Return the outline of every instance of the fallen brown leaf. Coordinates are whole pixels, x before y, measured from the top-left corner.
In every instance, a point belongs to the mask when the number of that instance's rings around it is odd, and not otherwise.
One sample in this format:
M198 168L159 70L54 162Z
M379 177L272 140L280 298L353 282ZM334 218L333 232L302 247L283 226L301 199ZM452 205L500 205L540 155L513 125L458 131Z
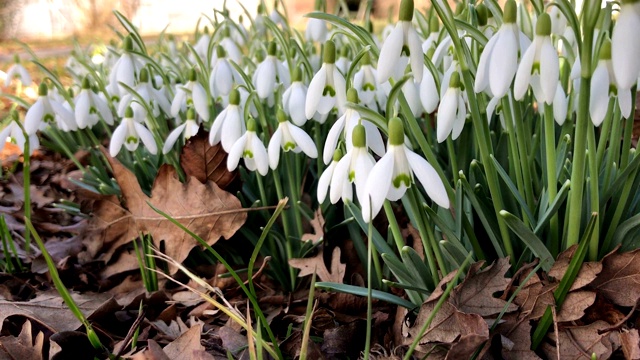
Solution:
M152 189L150 198L143 193L134 174L126 168L117 160L110 157L105 153L109 160L116 179L121 188L124 207L113 197L99 201L89 222L89 230L85 238L88 250L94 257L101 249L105 252L101 260L108 261L118 247L129 242L138 236L140 232L150 234L156 246L160 248L163 241L165 254L178 262L183 262L191 250L198 245L197 241L161 215L154 211L149 204L167 213L186 227L212 245L222 237L228 239L244 224L247 215L241 207L240 201L233 195L222 190L213 182L202 183L188 179L183 185L178 179L174 169L166 165L160 168ZM174 265L168 264L172 273L177 269Z
M531 350L531 326L528 319L520 319L516 313L506 314L503 318L504 322L498 325L495 330L496 336L500 336L502 345L501 352L502 358L506 360L537 360L541 358Z
M309 233L306 233L301 236L301 241L305 242L310 241L314 246L318 243L323 240L324 234L324 229L325 221L322 215L320 206L314 213L314 219L310 220L310 224L313 229L313 234Z
M200 354L199 359L205 359L204 355L202 355L205 349L201 344L201 337L202 327L200 324L193 326L187 331L182 334L172 342L163 348L164 353L171 359L177 359L186 357L190 359L195 359L194 354ZM210 354L208 358L213 358Z
M572 291L567 294L567 296L562 304L561 308L557 314L557 322L566 322L580 320L585 314L585 310L589 307L594 304L596 297L596 293L591 291Z
M182 150L180 157L180 164L186 175L194 177L203 184L209 181L216 183L221 189L225 189L235 178L238 172L229 172L226 165L227 161L227 154L222 148L220 144L211 147L208 138L209 136L207 132L201 129L197 134L189 139Z
M631 329L627 331L624 331L619 334L622 348L625 358L629 360L640 360L640 337L637 329Z
M504 292L511 279L503 277L511 266L507 258L501 258L491 265L480 271L479 270L484 262L477 262L471 266L467 275L462 283L453 290L451 298L452 303L461 311L465 313L474 313L483 316L487 316L497 314L503 310L508 303L504 300L494 297L494 294L498 292ZM509 304L507 308L507 312L515 311L518 307L514 304Z
M596 279L597 275L602 271L603 265L601 262L583 262L574 282L569 290L572 291L577 290L589 284ZM562 279L577 248L577 245L574 245L560 254L559 255L549 272L548 275L554 278L558 281Z
M560 330L559 337L554 333L550 333L549 336L556 345L549 343L543 343L542 349L549 359L553 359L557 358L556 352L559 345L560 359L591 359L591 354L595 353L598 359L608 359L611 355L619 346L618 332L607 332L601 335L598 334L598 330L606 328L610 325L603 321L597 321L593 323L585 326L566 327Z
M298 276L302 277L313 274L315 271L318 277L321 281L339 283L343 283L344 276L345 274L346 264L340 263L340 248L336 246L333 250L331 260L331 272L327 268L324 262L322 249L319 250L316 256L309 258L289 259L289 265L300 270Z
M616 305L629 307L633 306L640 297L640 248L634 251L623 253L618 253L615 250L604 257L602 261L603 270L598 275L591 285L595 289L610 300Z
M21 359L38 360L43 358L42 349L43 351L44 335L42 332L38 332L34 343L32 335L32 326L31 322L27 320L23 325L20 333L18 337L8 336L0 337L0 359ZM2 354L6 352L6 356Z

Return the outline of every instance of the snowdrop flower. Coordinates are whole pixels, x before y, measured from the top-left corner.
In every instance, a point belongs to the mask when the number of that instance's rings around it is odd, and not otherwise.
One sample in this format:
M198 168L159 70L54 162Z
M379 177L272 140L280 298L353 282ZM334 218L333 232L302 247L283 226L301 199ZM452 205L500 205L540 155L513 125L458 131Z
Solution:
M277 48L275 41L273 41L269 44L267 57L258 65L252 79L254 86L255 87L259 98L264 100L273 95L277 84L281 84L286 88L288 88L290 83L290 77L289 72L279 60L276 56Z
M120 84L121 83L132 88L135 86L137 74L144 64L132 54L133 44L131 37L128 36L123 39L123 51L120 57L113 66L109 75L109 85L107 86L107 90L112 97L118 98L127 92L125 87Z
M349 47L345 46L344 45L341 49L339 58L336 62L336 66L341 73L346 76L346 75L351 64Z
M24 127L27 134L32 135L38 131L44 129L49 124L56 122L59 128L64 131L77 130L77 126L72 112L67 109L58 101L48 95L48 89L46 83L41 83L39 87L38 98L34 104L28 110L25 117Z
M277 113L277 118L279 123L277 129L273 134L268 145L268 151L269 165L274 171L279 163L281 147L285 152L292 151L295 153L304 152L309 158L317 158L317 148L310 136L302 129L292 124L287 120L284 112L279 109Z
M313 18L308 19L307 27L305 33L305 37L307 41L322 42L326 41L328 32L326 23L322 20Z
M435 50L439 35L440 31L439 26L439 20L437 16L432 16L429 22L429 34L425 40L422 44L422 50L425 54L431 49Z
M131 106L134 112L134 118L139 122L146 122L149 115L155 117L160 116L160 109L166 114L170 114L171 110L171 106L168 100L163 93L154 88L150 81L149 70L145 68L140 69L139 83L133 89L137 95L127 89L119 104L118 111L118 116L123 116L127 106ZM147 107L151 110L152 114L147 114ZM140 103L142 101L146 102L146 106Z
M564 35L567 24L567 20L566 18L558 6L549 6L549 13L551 20L551 33L557 36L561 36Z
M166 140L162 150L163 154L170 152L180 136L182 134L185 141L194 136L198 133L199 129L199 125L196 120L196 111L192 108L188 108L186 118L187 116L186 122L176 127L169 135Z
M530 85L537 100L552 105L559 78L559 61L557 52L552 43L551 36L551 20L548 14L544 13L539 16L536 25L536 35L531 45L523 55L515 77L514 88L514 98L521 101Z
M269 17L273 23L280 26L283 30L287 30L288 27L285 19L276 8L274 8L269 15Z
M322 204L326 198L327 193L334 174L336 167L343 155L341 150L338 147L333 154L332 161L323 172L318 180L317 195L318 202ZM342 188L343 192L339 197L345 199L350 197L352 190L350 186Z
M16 144L20 149L23 154L26 140L25 135L22 129L18 123L19 119L17 111L12 111L12 117L13 119L6 127L0 131L0 151L1 153L7 141ZM30 134L28 140L29 138L29 155L32 155L35 149L39 148L39 137L35 134Z
M206 91L202 85L197 80L197 72L193 67L189 72L189 79L184 86L178 86L176 92L175 96L171 104L170 112L173 117L177 117L180 111L186 110L188 103L192 103L197 113L200 117L202 121L207 122L209 121L209 106Z
M125 115L120 125L115 129L113 133L109 150L111 156L114 157L119 153L123 145L124 145L126 149L133 152L138 148L140 141L144 144L148 151L152 154L157 154L157 146L152 134L146 127L134 119L134 113L132 108L128 107L125 111Z
M558 82L554 100L553 103L553 110L554 118L557 124L561 126L563 125L567 117L568 109L568 100L564 90L561 83Z
M300 68L296 68L293 73L293 81L289 88L284 91L282 99L284 112L291 117L292 121L298 126L303 126L307 120L304 109L304 107L300 105L306 103L307 92L308 90L306 86L302 81L302 72Z
M494 97L501 98L506 95L509 90L517 69L519 54L529 46L528 40L519 30L516 23L517 7L515 0L510 0L506 2L504 10L504 21L498 32L489 40L480 57L474 87L474 91L478 93L484 91L489 88Z
M343 113L345 109L346 95L346 86L344 78L335 65L335 43L330 40L325 43L323 64L319 71L316 73L310 83L305 104L305 114L307 119L311 119L317 111L322 115L328 114L336 106L339 113Z
M421 40L412 23L414 8L414 4L413 0L401 0L400 9L399 20L392 32L385 40L380 52L378 63L378 83L385 83L391 76L404 73L404 61L400 59L404 57L409 57L413 75L416 82L421 82L422 78L423 64L423 56Z
M90 84L89 78L86 76L82 83L82 88L75 100L75 108L74 113L78 128L83 129L88 127L91 128L102 118L108 125L113 125L113 115L105 99L92 91Z
M228 27L227 27L222 30L222 37L218 44L223 47L228 55L229 59L230 59L237 64L241 64L242 58L242 52L240 48L236 42L231 38L230 31Z
M208 54L209 44L211 39L208 26L205 26L203 32L200 36L193 48L198 56L203 60L208 58ZM190 54L190 60L195 61L193 54Z
M9 86L14 78L19 80L23 86L30 86L32 82L31 76L21 63L18 55L16 54L14 57L14 63L9 68L6 74L5 83L4 82L5 88Z
M449 200L443 183L434 168L423 158L407 148L404 142L404 127L402 121L397 117L389 120L389 137L386 154L377 162L370 172L365 187L365 196L361 200L363 220L368 223L377 215L386 199L393 201L399 200L414 181L414 175L423 186L428 195L435 203L444 208L449 208Z
M436 84L434 76L429 69L425 65L423 72L423 78L419 88L419 92L420 100L425 112L430 114L434 112L438 106L439 100L439 93Z
M619 15L612 34L611 57L616 81L620 89L630 89L635 84L640 73L640 42L640 2L634 0L622 1Z
M221 143L224 150L229 153L233 145L242 135L246 131L243 116L243 112L242 108L239 104L241 99L239 91L237 89L233 89L230 94L229 99L229 105L215 118L210 131L209 141L211 145L215 145Z
M254 118L249 118L247 122L247 130L233 145L227 159L227 167L229 171L233 171L237 168L240 158L244 158L245 167L251 171L256 171L263 176L267 174L269 167L267 151L264 145L256 132L256 124Z
M348 108L342 116L338 118L330 130L327 136L323 152L323 162L328 165L338 144L341 135L344 134L348 154L355 145L351 141L354 136L353 134L354 130L357 126L361 126L365 130L366 142L375 153L379 156L383 156L385 152L383 140L378 128L372 123L366 120L362 120L360 114L355 110ZM350 88L347 93L347 101L358 105L359 101L356 89Z
M239 75L229 62L229 59L226 52L222 46L218 45L211 61L211 70L209 80L209 88L214 99L227 97L235 84L238 85L244 83Z
M612 98L617 98L619 107L624 118L628 118L631 114L632 106L632 95L630 89L623 89L616 86L614 75L614 68L611 58L611 50L612 46L611 42L607 40L602 45L600 51L598 64L592 76L590 96L589 109L592 121L595 126L600 126L606 116L609 104Z
M383 111L386 106L387 98L387 94L391 89L391 85L387 81L382 85L378 85L376 78L377 78L377 71L371 64L370 54L365 53L361 61L361 68L355 73L353 81L353 86L358 92L358 96L363 104L367 107L381 111Z
M365 190L366 183L370 173L375 164L374 158L367 150L365 129L363 125L356 125L354 128L351 141L353 146L338 162L333 171L330 184L330 200L332 204L336 203L342 198L343 201L352 201L352 182L356 187L356 193L360 202L367 197Z
M460 77L458 73L454 72L449 83L449 87L445 93L438 109L437 118L437 139L440 144L451 134L453 140L457 139L463 129L466 118L466 106L462 95Z

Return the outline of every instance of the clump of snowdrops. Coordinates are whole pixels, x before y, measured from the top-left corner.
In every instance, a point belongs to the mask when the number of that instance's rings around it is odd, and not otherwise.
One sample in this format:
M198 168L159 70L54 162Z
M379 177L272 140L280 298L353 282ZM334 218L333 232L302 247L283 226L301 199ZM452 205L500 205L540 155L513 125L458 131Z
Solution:
M473 260L488 260L508 256L514 265L539 259L542 269L549 270L558 252L579 243L578 260L599 258L619 245L628 250L637 244L640 203L638 168L640 160L631 144L640 54L640 2L622 1L620 5L587 0L576 7L567 0L525 3L508 0L502 9L496 1L461 2L452 10L448 2L434 1L431 8L415 8L412 0L402 0L398 22L386 24L381 32L373 32L370 18L354 22L345 14L310 13L302 31L275 8L268 15L262 3L255 17L247 13L234 19L224 10L198 24L195 40L178 43L174 37L162 35L156 43L145 43L128 20L117 13L124 28L119 46L108 47L98 63L79 48L66 64L74 85L65 88L55 75L41 66L45 76L35 104L15 103L27 110L23 121L11 117L0 137L36 148L38 131L46 144L71 156L78 148L93 149L93 165L85 169L84 185L104 193L118 193L118 187L100 165L105 163L95 148L109 138L109 152L135 171L143 187L148 189L160 164L169 163L179 168L178 154L185 141L203 129L208 131L211 145L220 145L228 155L227 170L240 169L244 186L240 196L246 206L274 203L287 196L291 203L269 235L272 245L260 250L281 260L271 274L292 290L298 282L286 259L303 256L311 247L300 240L315 209L320 208L327 221L326 228L343 227L349 230L361 260L368 265L368 288L387 289L390 285L405 289L408 299L418 306L443 276ZM418 231L422 254L407 245L401 231L407 221ZM18 81L28 81L28 73L13 69ZM539 326L550 326L550 311ZM360 240L362 231L367 235L368 245ZM256 219L270 217L263 210ZM255 239L248 229L242 235Z

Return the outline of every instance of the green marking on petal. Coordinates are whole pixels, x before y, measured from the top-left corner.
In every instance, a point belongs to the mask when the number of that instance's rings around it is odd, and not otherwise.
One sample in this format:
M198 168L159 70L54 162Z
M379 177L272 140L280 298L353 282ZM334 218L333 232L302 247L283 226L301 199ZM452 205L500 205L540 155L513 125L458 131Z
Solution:
M253 158L254 156L252 151L248 150L244 150L243 155L243 157L249 158Z
M411 185L411 178L409 174L405 174L403 173L394 178L392 182L394 187L396 188L400 188L403 183L406 187L410 187Z
M130 136L126 138L126 142L129 143L134 144L138 143L138 138L137 138L133 136Z
M536 74L540 74L540 62L534 62L531 69L531 73L532 75L538 73Z
M47 123L53 123L54 121L54 116L51 114L45 114L43 118L43 121Z
M355 180L355 176L356 178L355 170L354 172L353 170L349 172L348 177L348 178L350 182L354 182Z
M363 90L368 91L375 91L375 85L374 85L370 83L365 83L363 86Z
M410 56L410 50L408 46L407 45L403 45L401 52L401 56L404 55L408 57Z
M328 96L334 97L336 96L336 92L334 88L331 86L327 85L323 90L323 96L330 95Z
M287 152L296 148L297 145L295 143L291 142L286 142L283 147L283 149L286 153Z

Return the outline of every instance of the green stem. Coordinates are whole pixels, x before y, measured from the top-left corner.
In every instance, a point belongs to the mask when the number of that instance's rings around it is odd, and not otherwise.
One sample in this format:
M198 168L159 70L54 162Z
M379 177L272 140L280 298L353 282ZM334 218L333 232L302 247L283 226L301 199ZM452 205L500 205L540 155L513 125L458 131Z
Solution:
M636 88L635 85L632 89L632 94L633 98L632 105L633 103L632 109L631 116L625 120L624 134L622 147L622 151L620 165L619 169L624 169L628 165L629 161L629 152L632 146L631 143L633 132L634 117L635 101Z
M444 271L444 263L437 244L429 244L428 230L423 217L424 212L421 207L419 198L416 187L413 186L409 188L409 194L405 194L408 198L409 204L417 222L417 226L424 249L427 261L432 276L433 286L437 285L439 281L438 269L436 266L436 262Z
M31 221L31 210L30 187L30 140L28 134L24 133L25 141L24 146L24 150L23 157L24 155L23 170L24 206L24 216L26 220ZM30 252L30 248L31 234L28 230L24 232L25 244L25 250L28 255Z
M589 173L590 199L591 213L598 213L599 221L595 221L595 227L591 235L588 257L590 261L596 261L598 256L599 246L599 225L603 218L600 214L599 193L599 182L596 147L595 134L595 130L593 126L588 126L588 153Z
M530 166L531 162L529 156L531 148L528 142L531 136L526 137L525 126L525 121L522 116L522 112L519 103L516 103L513 110L514 114L516 137L521 163L521 169L523 177L525 200L530 206L536 203L534 195Z
M285 236L285 248L287 259L293 259L293 253L291 244L290 229L289 219L286 214L281 217ZM285 199L285 197L280 180L279 175L276 171L272 171L273 178L276 189L276 192L279 200ZM292 292L295 287L295 279L296 281L295 269L289 265L290 282Z
M322 132L321 124L317 121L313 121L314 125L314 133L315 141L318 153L318 156L316 160L317 165L317 171L318 177L322 173L324 169L324 165L322 157L323 151L322 153L324 142L321 140L323 139Z
M458 164L456 152L453 141L451 137L447 137L446 142L447 149L449 156L449 160L451 165L451 169L454 182L455 183L457 183L459 176Z
M620 115L619 107L615 107L617 111L614 110L615 101L610 101L604 121L602 125L602 129L600 135L598 143L597 152L597 161L598 167L602 167L602 162L604 158L605 150L607 150L607 140L610 138L610 134L612 129L612 125L614 122L619 123L618 119ZM612 148L612 143L609 141L609 148ZM619 115L616 117L616 111Z
M613 124L612 129L610 133L609 140L609 149L605 166L605 170L604 179L602 184L604 188L608 187L610 183L610 179L614 165L619 165L621 140L622 134L621 135L622 128L622 121L620 112L619 107L616 106L614 109L613 119L612 120Z
M372 259L373 255L372 253L373 245L372 241L373 233L373 223L371 220L368 225L368 235L367 233L368 240L367 263L367 323L365 340L364 359L368 360L371 346L372 325Z
M521 121L514 118L511 109L510 103L508 98L503 98L502 103L502 107L505 114L505 121L507 129L509 144L510 160L510 164L513 165L510 169L515 174L517 187L520 193L525 193L526 198L526 194L524 191L524 182L522 174L522 171L524 167L528 166L527 162L523 163L518 151L517 139L515 130L514 129L514 121ZM530 207L533 203L529 199L525 200ZM526 225L530 221L525 217L523 218ZM525 209L522 209L522 213L525 214Z
M555 122L553 114L553 109L552 105L546 104L544 106L544 129L545 147L546 163L547 183L548 203L551 204L555 199L557 195L556 151L555 132ZM551 253L554 257L558 254L559 247L558 217L556 213L550 220L549 238L549 242L548 242Z
M392 232L392 236L395 242L398 249L398 254L400 254L402 249L405 245L398 223L393 210L389 201L385 199L383 206L385 211L386 216L389 222L389 226Z
M296 164L295 153L291 152L287 152L283 154L285 159L285 171L290 175L287 180L289 187L289 191L291 199L291 207L289 212L293 217L296 228L296 237L301 238L303 231L303 227L300 209L298 208L299 200L299 182L297 181L299 172L296 166L291 164Z

